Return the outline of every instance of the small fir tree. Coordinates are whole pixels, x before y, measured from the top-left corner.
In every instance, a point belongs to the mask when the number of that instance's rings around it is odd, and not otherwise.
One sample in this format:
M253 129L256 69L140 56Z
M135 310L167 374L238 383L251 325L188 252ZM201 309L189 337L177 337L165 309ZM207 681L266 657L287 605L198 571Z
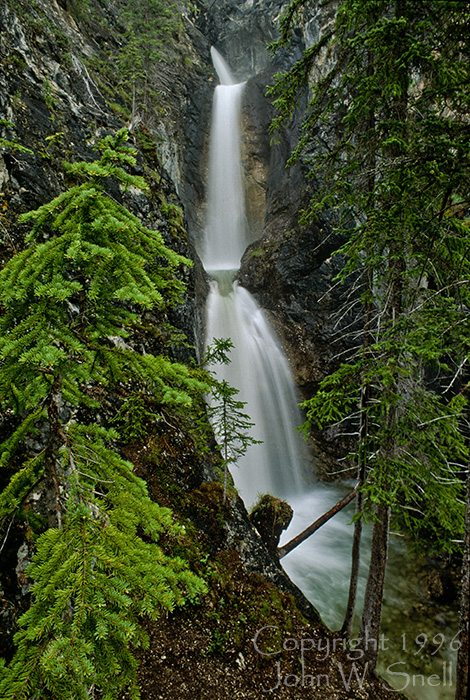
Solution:
M250 436L248 432L254 425L249 415L244 412L246 403L238 399L239 390L229 384L225 379L218 380L213 375L207 412L220 448L224 467L224 477L223 502L226 502L229 465L234 464L245 454L249 446L262 442ZM222 339L214 338L206 352L205 359L205 365L220 364L229 364L230 360L227 354L234 346L230 339Z
M127 42L119 52L118 59L122 86L132 94L132 124L142 119L146 122L149 112L154 111L157 94L153 86L152 73L159 62L167 60L173 51L182 27L182 9L187 3L183 0L178 3L168 0L121 0L121 16L127 30L126 34Z

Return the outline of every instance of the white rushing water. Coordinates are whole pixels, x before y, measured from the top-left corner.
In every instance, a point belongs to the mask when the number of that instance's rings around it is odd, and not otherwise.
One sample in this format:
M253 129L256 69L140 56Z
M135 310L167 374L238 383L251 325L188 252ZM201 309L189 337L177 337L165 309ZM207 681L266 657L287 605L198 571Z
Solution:
M240 132L239 119L244 83L229 85L218 85L214 94L212 123L209 156L209 172L207 202L207 219L202 256L203 265L207 271L238 268L241 257L249 242L248 231L246 223L240 155Z
M232 469L234 481L247 506L253 504L259 494L269 493L283 497L300 493L303 482L303 473L308 456L304 442L295 430L303 420L297 405L296 391L289 366L277 337L265 315L249 292L234 281L243 254L251 238L246 221L241 161L240 112L244 83L237 83L219 53L212 48L213 61L221 83L215 90L213 105L210 146L206 228L201 256L205 269L213 279L207 303L206 340L208 344L215 338L230 338L234 346L230 356L231 364L215 367L218 376L240 391L238 398L246 404L245 410L255 425L249 434L263 444L252 445Z
M247 403L245 409L254 424L249 435L263 443L250 446L247 452L232 470L235 483L246 504L251 505L259 494L269 493L281 497L287 497L300 493L303 484L302 473L305 448L295 430L302 420L297 407L297 399L289 367L279 342L262 311L248 291L235 282L231 283L231 273L219 273L212 284L207 304L207 339L229 337L235 346L229 365L220 365L217 369L218 376L240 391L239 398Z

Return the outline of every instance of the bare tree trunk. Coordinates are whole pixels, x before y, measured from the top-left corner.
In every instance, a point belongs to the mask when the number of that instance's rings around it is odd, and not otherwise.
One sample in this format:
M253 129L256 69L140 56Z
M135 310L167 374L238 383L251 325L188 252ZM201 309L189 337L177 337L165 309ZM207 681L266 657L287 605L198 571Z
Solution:
M388 553L390 507L379 503L374 509L375 517L372 534L371 553L371 558L365 594L364 605L360 631L361 645L364 652L364 662L368 664L368 673L374 672L377 662L384 586L386 565Z
M362 516L355 521L354 527L352 548L351 555L351 567L349 591L345 617L341 631L341 635L347 639L351 637L352 633L352 629L356 605L360 563L360 552L362 533ZM359 490L356 495L356 515L361 513L363 505L363 495ZM363 484L359 483L358 488Z
M462 583L460 605L459 639L460 645L457 658L457 674L455 700L470 700L469 667L470 644L469 646L470 590L470 463L467 478L467 488L464 543L463 551L462 574Z

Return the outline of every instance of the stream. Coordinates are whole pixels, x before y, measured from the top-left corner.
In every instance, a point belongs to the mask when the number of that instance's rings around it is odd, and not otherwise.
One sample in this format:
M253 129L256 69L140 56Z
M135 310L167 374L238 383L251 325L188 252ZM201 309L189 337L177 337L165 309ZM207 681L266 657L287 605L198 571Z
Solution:
M400 690L412 700L449 700L455 696L455 672L458 611L456 604L431 603L424 581L426 574L425 563L409 553L402 537L392 533L386 577L381 630L383 636L379 642L379 660L377 670L395 689ZM326 625L333 630L341 629L348 595L352 537L352 519L355 505L351 504L325 524L313 535L282 559L283 568L317 609ZM317 483L312 489L306 490L300 497L288 500L294 511L294 518L281 540L281 545L300 532L344 496L351 488L351 484L336 485ZM362 551L357 609L361 612L367 573L370 530L367 526L363 529ZM360 621L356 618L354 628L357 635Z

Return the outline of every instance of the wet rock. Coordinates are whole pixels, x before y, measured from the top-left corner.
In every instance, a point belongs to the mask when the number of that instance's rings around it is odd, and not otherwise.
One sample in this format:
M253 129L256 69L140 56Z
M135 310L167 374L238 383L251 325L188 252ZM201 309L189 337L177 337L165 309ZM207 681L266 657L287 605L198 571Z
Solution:
M262 71L268 64L270 57L267 45L277 37L276 20L288 3L283 0L214 0L201 3L203 9L199 23L201 30L210 42L219 50L229 63L235 75L240 81Z
M273 556L266 546L260 534L250 521L249 517L242 500L238 497L235 502L231 503L231 511L230 516L225 523L225 549L229 550L232 548L236 550L247 572L255 572L280 589L293 595L298 608L308 620L315 622L319 620L319 613L302 592L291 580L284 571L279 562L277 556Z
M430 599L440 603L450 603L456 599L456 588L452 578L451 571L434 569L426 575L425 584Z

